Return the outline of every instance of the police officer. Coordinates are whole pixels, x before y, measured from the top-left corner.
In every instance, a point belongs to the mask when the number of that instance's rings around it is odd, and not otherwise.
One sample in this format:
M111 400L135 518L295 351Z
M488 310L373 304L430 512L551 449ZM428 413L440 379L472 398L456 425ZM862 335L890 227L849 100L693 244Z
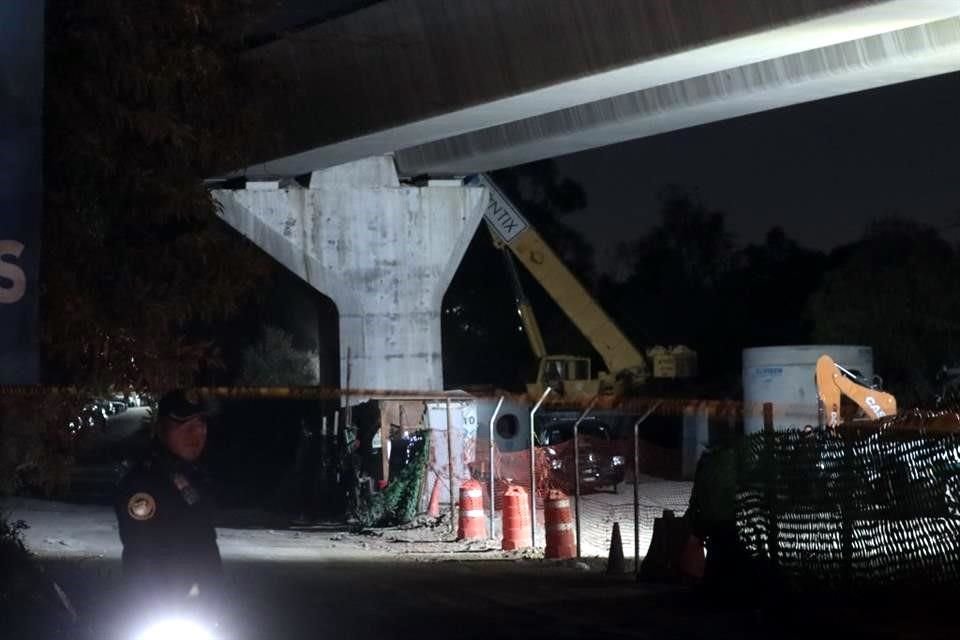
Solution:
M217 600L222 584L222 567L213 520L213 507L210 488L196 464L206 445L208 408L195 393L177 390L165 395L159 402L154 441L150 450L121 481L115 505L120 537L123 545L122 562L124 577L132 598L175 605L189 599L212 603Z

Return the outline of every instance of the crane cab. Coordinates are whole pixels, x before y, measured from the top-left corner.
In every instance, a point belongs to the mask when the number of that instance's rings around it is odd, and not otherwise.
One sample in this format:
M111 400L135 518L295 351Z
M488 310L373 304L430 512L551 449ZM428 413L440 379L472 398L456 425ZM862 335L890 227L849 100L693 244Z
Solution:
M528 394L532 398L539 398L548 386L559 395L573 398L580 397L589 398L599 394L601 390L601 379L593 377L591 360L587 357L567 355L548 355L540 359L538 369L536 381L527 385Z

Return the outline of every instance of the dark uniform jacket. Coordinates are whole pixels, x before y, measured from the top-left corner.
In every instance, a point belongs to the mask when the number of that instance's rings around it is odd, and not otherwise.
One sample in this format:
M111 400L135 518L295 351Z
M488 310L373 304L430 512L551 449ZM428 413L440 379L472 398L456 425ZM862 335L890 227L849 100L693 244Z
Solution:
M195 584L202 597L216 597L222 585L222 567L213 520L213 505L210 487L195 465L181 460L158 447L134 467L121 481L115 505L120 537L123 544L122 560L124 576L132 590L131 596L154 596L168 599L186 597Z

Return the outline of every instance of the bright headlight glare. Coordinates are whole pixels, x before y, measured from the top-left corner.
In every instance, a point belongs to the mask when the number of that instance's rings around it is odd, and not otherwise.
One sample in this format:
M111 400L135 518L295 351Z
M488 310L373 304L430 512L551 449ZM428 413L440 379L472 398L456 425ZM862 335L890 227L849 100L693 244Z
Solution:
M617 466L621 466L625 464L625 460L623 456L613 456L611 460L612 465Z
M201 625L194 621L181 619L171 619L162 621L153 625L137 636L136 640L213 640L213 635Z

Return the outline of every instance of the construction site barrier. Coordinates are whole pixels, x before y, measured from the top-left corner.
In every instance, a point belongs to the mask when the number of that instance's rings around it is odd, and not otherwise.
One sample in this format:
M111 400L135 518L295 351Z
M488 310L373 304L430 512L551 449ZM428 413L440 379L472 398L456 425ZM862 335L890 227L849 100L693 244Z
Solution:
M917 433L886 424L865 427L847 426L838 430L791 430L756 434L739 441L729 461L704 476L707 484L733 472L736 482L735 515L740 547L752 558L800 588L866 591L892 587L960 586L960 435L956 433ZM711 461L707 457L703 468L711 470Z
M655 519L650 546L641 566L639 578L650 581L672 581L680 578L683 572L688 542L691 536L691 530L689 522L683 518L677 518L672 510L665 510L662 516Z
M586 474L601 459L606 465L616 457L623 462L623 472L617 481L604 479L593 482L581 482L582 497L579 503L580 534L574 538L584 556L604 557L609 549L613 522L619 522L631 557L635 548L644 555L651 538L654 520L665 508L684 513L688 505L692 483L680 480L680 451L639 440L637 466L640 471L635 473L633 438L606 439L580 435L582 473ZM553 489L567 494L572 508L575 502L574 446L572 440L547 447L543 446L535 448L535 467L538 518L545 518L545 499ZM494 506L497 514L504 510L504 492L511 485L521 486L530 494L530 455L528 451L502 451L495 448L493 465L495 476ZM490 466L487 446L478 446L474 468L484 471L484 482ZM636 476L638 483L638 500L635 504L631 487ZM545 546L547 541L541 529L537 546Z
M545 502L545 532L546 538L545 557L552 559L563 559L576 557L577 553L574 531L574 522L570 498L562 491L551 490L547 495Z
M486 521L486 513L483 507L483 489L481 484L474 480L468 480L460 486L460 501L459 520L457 540L472 540L483 539L487 538Z
M528 494L521 486L509 486L503 494L503 534L501 548L508 551L529 547L531 539L531 529L530 524Z

